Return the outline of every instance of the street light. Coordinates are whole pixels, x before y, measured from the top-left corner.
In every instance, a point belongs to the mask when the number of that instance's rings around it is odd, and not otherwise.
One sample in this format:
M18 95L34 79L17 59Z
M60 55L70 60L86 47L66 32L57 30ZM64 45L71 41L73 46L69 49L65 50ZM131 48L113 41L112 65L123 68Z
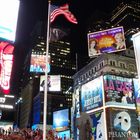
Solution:
M20 110L20 105L23 101L22 97L20 97L15 103L16 106L17 104L17 119L16 117L17 121L17 126L19 126L19 121L20 119L19 118L20 114L19 116Z

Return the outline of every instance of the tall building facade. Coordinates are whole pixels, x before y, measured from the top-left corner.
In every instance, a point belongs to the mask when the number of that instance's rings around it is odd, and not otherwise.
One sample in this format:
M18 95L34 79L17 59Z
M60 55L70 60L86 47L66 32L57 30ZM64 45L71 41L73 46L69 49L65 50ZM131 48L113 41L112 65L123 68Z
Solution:
M137 116L135 101L133 100L133 105L129 102L132 105L127 104L127 105L123 104L123 95L128 95L120 92L124 92L123 86L122 84L121 89L119 84L131 80L129 87L132 87L131 93L133 94L134 99L135 93L133 79L137 78L137 68L135 60L135 55L133 50L133 46L131 38L133 34L139 32L139 24L140 22L139 17L140 7L139 3L132 2L130 3L122 3L113 11L111 16L109 16L104 20L100 19L90 24L88 28L88 33L92 32L96 32L112 28L112 27L123 26L126 40L126 50L110 54L103 54L97 57L91 58L89 63L84 67L80 70L73 76L74 80L73 117L73 121L77 121L80 117L80 112L86 112L90 117L93 123L93 131L92 133L95 139L101 138L111 140L116 139L125 139L125 138L138 139L139 137L139 127L138 123ZM135 137L128 135L123 134L123 138L120 133L123 129L117 125L117 116L122 119L126 115L128 115L131 119L129 120L130 124L129 130L124 130L126 133L130 131L135 133ZM78 140L79 130L74 126L72 131L76 139ZM127 114L123 115L121 115L122 112ZM120 120L120 124L123 125L123 124ZM118 91L115 89L119 89L120 91ZM131 127L133 122L133 128Z
M80 112L84 112L88 114L92 123L92 130L93 128L92 134L95 139L99 137L106 140L114 139L118 139L123 137L123 139L130 137L136 139L138 138L138 124L136 108L135 101L135 94L133 82L133 78L137 78L137 71L135 59L130 57L123 56L116 54L102 54L88 64L76 73L73 77L74 81L73 116L72 121L80 119L82 120L80 117ZM116 123L116 118L120 115L120 117L125 117L128 115L128 118L132 118L131 119L129 130L135 134L135 136L126 135L128 129L123 131L122 127L117 128ZM79 132L76 126L74 126L78 123L75 123L72 131L75 139L79 140ZM131 91L131 95L132 102L122 100L127 96L127 91ZM124 113L124 116L119 114ZM133 125L131 124L133 119ZM101 125L101 127L98 126Z
M61 80L60 83L61 90L59 92L57 91L48 91L47 96L48 96L47 109L47 122L48 124L52 124L52 115L53 111L58 110L64 108L70 108L72 105L72 94L71 87L73 86L73 82L72 75L75 73L76 69L75 62L75 58L71 58L71 44L67 41L55 40L51 40L49 44L49 48L50 66L50 70L47 75L59 75ZM30 118L30 124L41 123L43 122L43 118L44 92L40 91L39 87L41 83L39 83L32 87L36 89L36 90L31 93L27 92L28 93L23 92L22 94L33 94L31 101L32 102L32 106L30 106L31 110L33 113L32 117L28 116L29 117L33 119L31 120ZM32 55L36 55L40 56L42 55L46 55L46 36L44 32L45 28L41 23L41 26L38 26L41 30L39 34L34 32L35 33L33 36L31 46L32 44L32 50L31 50L29 55L28 56L29 61L31 61L31 59ZM36 83L34 79L40 79L42 78L40 77L45 75L45 71L44 73L34 72L30 72L29 74L28 72L29 77L27 81L33 80L33 84L34 82ZM23 99L22 107L23 105L25 100L27 99ZM30 70L29 66L26 70L30 71ZM30 65L30 62L27 63ZM39 115L38 119L36 116L38 116ZM27 82L25 82L25 86Z

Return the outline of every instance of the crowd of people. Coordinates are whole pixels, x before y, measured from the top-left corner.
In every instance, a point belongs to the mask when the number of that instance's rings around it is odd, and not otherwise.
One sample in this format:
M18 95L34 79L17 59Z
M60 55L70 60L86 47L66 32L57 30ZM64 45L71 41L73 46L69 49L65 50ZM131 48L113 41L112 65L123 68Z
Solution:
M20 129L16 129L12 130L11 128L5 131L4 129L0 128L0 140L43 140L43 131L39 129L33 130L29 128ZM53 131L54 130L49 130L48 132L47 130L46 139L49 140L62 140L62 138L60 138L56 135L55 134Z

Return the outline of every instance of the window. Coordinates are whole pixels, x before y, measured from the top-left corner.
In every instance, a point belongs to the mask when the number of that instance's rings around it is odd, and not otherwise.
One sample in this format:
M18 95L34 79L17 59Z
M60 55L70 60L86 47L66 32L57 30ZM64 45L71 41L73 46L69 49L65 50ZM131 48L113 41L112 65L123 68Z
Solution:
M110 61L110 65L112 66L116 66L116 65L115 61L111 60Z
M103 67L104 63L102 61L100 64L100 69Z
M126 68L125 64L121 62L120 65L121 68Z
M135 71L135 65L131 64L129 66L129 70L133 71L134 69Z

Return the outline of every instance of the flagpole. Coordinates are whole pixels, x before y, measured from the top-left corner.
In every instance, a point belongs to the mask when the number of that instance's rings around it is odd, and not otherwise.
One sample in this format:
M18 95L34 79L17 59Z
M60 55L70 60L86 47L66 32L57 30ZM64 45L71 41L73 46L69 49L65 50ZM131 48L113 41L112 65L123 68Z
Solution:
M43 121L43 140L46 140L46 128L47 122L46 124L47 120L47 95L48 89L47 91L48 87L48 83L47 85L48 81L48 78L47 80L48 74L48 69L47 71L48 61L49 47L49 39L50 25L50 5L51 1L49 0L48 3L48 12L47 25L47 29L46 44L46 63L45 78L45 84L44 99L44 106Z

